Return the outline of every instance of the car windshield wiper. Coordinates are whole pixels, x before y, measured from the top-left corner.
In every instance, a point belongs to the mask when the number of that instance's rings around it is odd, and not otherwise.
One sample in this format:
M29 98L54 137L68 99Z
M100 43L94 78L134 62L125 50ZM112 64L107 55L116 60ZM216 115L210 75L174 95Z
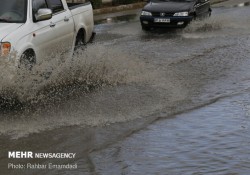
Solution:
M12 22L6 19L0 18L0 22L4 22L9 23Z

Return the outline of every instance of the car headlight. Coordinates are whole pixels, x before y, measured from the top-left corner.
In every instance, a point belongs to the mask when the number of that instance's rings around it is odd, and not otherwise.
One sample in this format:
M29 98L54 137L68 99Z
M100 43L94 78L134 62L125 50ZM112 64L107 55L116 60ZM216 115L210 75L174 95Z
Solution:
M143 11L141 12L141 16L152 16L152 13L151 12Z
M177 12L179 13L175 13L174 16L188 16L189 13L187 12Z
M7 42L3 42L1 43L0 52L1 56L8 56L10 52L11 47L11 43Z

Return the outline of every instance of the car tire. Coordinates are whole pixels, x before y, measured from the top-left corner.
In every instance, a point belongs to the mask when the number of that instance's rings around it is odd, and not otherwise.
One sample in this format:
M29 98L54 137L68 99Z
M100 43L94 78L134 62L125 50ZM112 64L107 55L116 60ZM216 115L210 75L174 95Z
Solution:
M142 30L147 31L151 30L150 29L150 27L142 25Z
M212 11L210 8L208 12L208 17L211 17Z
M36 62L36 59L35 54L33 50L30 49L26 51L21 55L19 63L19 68L27 70L32 70L32 69L34 66Z
M193 20L197 20L196 11L193 15Z
M84 31L83 30L79 30L79 31L76 37L74 50L76 51L77 50L81 48L86 45Z

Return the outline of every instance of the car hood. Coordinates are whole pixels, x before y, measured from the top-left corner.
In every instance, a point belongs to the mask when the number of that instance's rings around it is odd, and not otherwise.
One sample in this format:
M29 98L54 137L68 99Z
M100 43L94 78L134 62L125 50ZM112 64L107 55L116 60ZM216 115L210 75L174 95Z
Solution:
M143 9L143 10L151 12L159 12L172 13L179 12L190 11L192 8L194 4L194 2L182 2L164 1L154 1L156 2L151 2L146 5Z
M9 34L14 31L22 25L23 24L15 23L0 23L0 41L1 41Z

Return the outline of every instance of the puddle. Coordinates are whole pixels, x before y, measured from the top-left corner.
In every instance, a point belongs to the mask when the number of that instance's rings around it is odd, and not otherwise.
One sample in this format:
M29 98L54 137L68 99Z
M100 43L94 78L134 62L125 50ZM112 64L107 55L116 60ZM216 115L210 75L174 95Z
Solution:
M212 174L216 175L229 174L249 174L250 169L249 150L249 138L250 121L247 115L249 111L249 95L247 93L239 96L221 100L215 103L199 109L178 115L176 117L165 120L160 120L155 123L123 140L106 148L91 153L90 156L95 169L96 174L101 174L105 175L114 174L183 174Z

